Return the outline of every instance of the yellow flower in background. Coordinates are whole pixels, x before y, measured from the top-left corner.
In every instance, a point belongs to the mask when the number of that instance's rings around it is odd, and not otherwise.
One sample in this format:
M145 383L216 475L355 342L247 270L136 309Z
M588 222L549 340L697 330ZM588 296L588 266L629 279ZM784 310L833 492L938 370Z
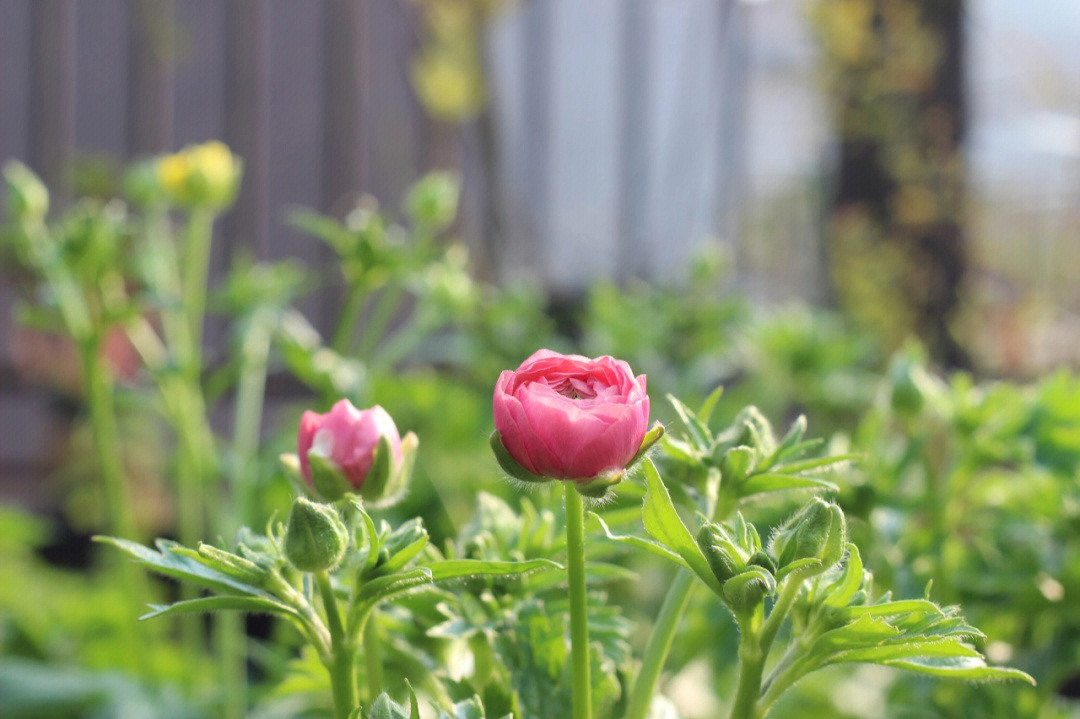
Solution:
M424 55L414 63L412 75L413 84L421 101L435 117L452 121L463 121L472 118L482 110L484 104L485 90L480 68L468 58L456 57L452 52L434 51Z
M190 145L178 152L160 157L156 163L156 176L168 200L177 204L189 206L205 205L220 210L232 204L236 195L242 170L242 161L221 141L212 141L197 145Z
M168 195L174 198L179 198L184 194L190 170L190 164L188 158L180 152L163 156L157 161L157 178L161 186Z

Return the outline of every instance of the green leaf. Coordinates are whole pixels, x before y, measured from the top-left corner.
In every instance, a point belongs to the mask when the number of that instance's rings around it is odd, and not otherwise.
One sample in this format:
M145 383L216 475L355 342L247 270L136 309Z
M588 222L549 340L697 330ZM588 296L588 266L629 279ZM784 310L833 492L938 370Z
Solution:
M675 563L684 568L689 568L685 560L677 553L669 549L665 546L655 541L642 537L630 535L615 535L601 517L596 512L588 512L587 518L595 520L607 538L612 541L646 551Z
M862 585L864 578L864 571L860 553L857 547L851 543L847 543L848 555L843 572L839 580L824 599L824 605L837 608L847 606Z
M646 529L655 539L680 555L690 569L696 574L716 593L720 594L722 587L712 572L706 558L678 514L654 464L650 459L646 459L643 464L647 490L643 506L643 521Z
M281 602L257 597L234 596L214 596L180 601L166 605L148 605L151 611L139 618L141 620L173 615L230 610L267 614L282 614L303 623L303 618L294 608Z
M988 666L981 658L971 657L913 657L886 662L887 665L914 672L942 677L972 680L1000 680L1004 681L1015 680L1027 682L1032 685L1036 684L1035 679L1023 671L1013 668Z
M204 588L227 594L237 592L247 595L273 600L272 595L255 586L237 579L216 569L212 566L212 561L195 553L183 554L176 551L185 549L180 545L172 541L161 539L157 540L157 551L143 545L120 538L96 536L93 540L117 547L154 571L178 579L189 581Z
M921 599L910 599L893 601L870 605L850 606L837 610L840 616L853 619L863 615L872 616L897 616L905 614L917 613L939 617L944 615L940 607L930 601Z
M402 594L424 585L431 584L433 580L433 574L431 570L425 567L419 567L409 571L386 576L378 577L364 583L357 594L357 606L366 605L372 606L388 598Z
M706 425L698 419L694 412L685 405L672 394L666 396L683 423L695 444L700 448L709 448L712 442L712 437L711 433Z
M392 700L384 691L376 699L368 710L366 715L366 719L417 719L418 715L411 712L406 712L406 709Z
M703 425L707 427L714 411L723 392L723 385L719 385L710 393L697 412L697 418Z
M426 563L419 568L429 571L432 582L439 582L487 576L516 577L544 570L563 570L562 566L549 560L539 559L524 561L498 561L474 559L447 559Z
M774 473L764 473L751 476L740 488L740 496L748 496L777 491L805 489L836 491L838 486L830 481L814 477Z
M818 469L841 463L857 461L861 459L861 455L855 454L842 454L808 459L795 462L784 463L778 466L783 474L800 474L807 471Z

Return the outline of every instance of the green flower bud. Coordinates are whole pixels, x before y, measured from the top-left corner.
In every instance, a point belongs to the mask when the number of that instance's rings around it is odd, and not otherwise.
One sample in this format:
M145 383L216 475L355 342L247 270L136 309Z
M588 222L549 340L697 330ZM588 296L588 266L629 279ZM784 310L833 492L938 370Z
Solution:
M335 569L342 562L349 540L348 532L334 507L310 501L303 497L298 497L292 506L284 541L284 550L287 558L296 569L306 572L316 572Z
M843 514L838 505L816 498L784 522L773 536L770 547L779 567L783 567L795 561L805 559L820 559L824 568L830 566L841 559L846 541L846 526Z
M757 566L767 570L772 574L776 573L777 569L775 561L766 552L759 550L753 554L747 562L747 566Z
M763 568L754 566L733 577L725 583L723 587L724 599L736 614L749 611L759 604L764 598L775 590L776 585L774 577Z
M745 557L736 544L733 537L725 527L710 522L703 525L697 535L697 544L706 558L713 573L722 584L745 568Z

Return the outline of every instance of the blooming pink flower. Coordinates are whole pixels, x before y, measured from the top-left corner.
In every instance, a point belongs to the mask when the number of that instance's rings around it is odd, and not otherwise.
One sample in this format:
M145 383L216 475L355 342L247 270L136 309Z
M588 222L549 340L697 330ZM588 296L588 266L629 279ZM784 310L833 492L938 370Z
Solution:
M644 374L635 378L627 362L607 356L591 359L578 355L563 355L546 349L535 352L515 371L508 370L501 373L495 386L493 404L495 426L504 448L524 468L535 475L563 479L589 479L606 472L625 468L640 449L648 427L649 405Z
M298 436L298 453L302 475L308 483L312 482L308 453L313 447L331 461L356 489L360 488L372 465L375 451L381 437L386 437L394 453L394 462L401 462L401 440L396 425L388 413L379 404L362 411L355 408L346 398L335 403L329 412L322 414L307 410L301 417Z

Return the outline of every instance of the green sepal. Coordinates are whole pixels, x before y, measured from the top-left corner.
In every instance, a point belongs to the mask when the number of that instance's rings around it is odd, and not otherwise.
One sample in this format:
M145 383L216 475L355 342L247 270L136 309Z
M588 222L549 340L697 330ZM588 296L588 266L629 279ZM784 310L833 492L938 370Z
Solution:
M370 506L381 509L397 504L405 495L413 472L419 441L415 433L409 432L402 439L400 445L401 457L400 461L394 461L392 448L386 438L382 437L376 450L371 467L359 493Z
M497 461L503 471L513 478L523 482L534 483L543 483L555 480L534 474L523 467L513 458L502 442L501 436L497 430L490 435L490 443Z
M583 480L567 480L573 481L574 487L582 496L594 499L601 499L616 485L625 477L626 471L621 469L600 474L596 477Z
M776 580L767 570L757 566L752 566L728 580L723 584L723 598L737 615L747 612L754 608L767 596L776 590Z
M638 450L630 461L626 466L627 471L643 458L646 454L665 434L665 426L657 420L646 433Z
M314 447L307 454L311 477L311 485L317 498L327 502L333 502L339 500L347 493L354 491L354 487L337 466L326 457L318 453Z
M753 469L758 454L752 447L741 445L727 449L723 454L720 463L722 485L736 486L742 483Z
M386 436L381 436L372 456L372 462L359 490L359 494L367 504L374 504L378 499L382 498L391 482L395 468L394 456L392 447Z

